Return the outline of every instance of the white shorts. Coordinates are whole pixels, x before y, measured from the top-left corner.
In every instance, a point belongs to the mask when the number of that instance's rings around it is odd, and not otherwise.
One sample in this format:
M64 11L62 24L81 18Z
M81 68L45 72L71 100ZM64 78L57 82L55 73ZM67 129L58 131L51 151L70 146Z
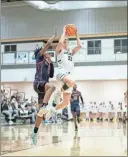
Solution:
M57 81L62 81L65 76L69 76L72 80L73 79L71 73L63 68L58 68L57 71L56 77Z

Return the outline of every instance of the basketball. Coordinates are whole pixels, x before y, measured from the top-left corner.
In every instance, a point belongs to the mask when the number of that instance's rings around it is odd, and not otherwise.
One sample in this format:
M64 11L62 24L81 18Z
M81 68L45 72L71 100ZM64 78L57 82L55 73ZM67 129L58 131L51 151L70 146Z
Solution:
M75 36L77 30L76 26L72 24L68 24L66 27L66 35L69 36Z

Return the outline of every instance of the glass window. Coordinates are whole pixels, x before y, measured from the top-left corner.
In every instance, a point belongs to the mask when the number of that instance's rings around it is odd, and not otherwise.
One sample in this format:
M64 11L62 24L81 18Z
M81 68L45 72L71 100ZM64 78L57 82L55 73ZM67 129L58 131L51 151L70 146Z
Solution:
M94 49L88 49L88 54L95 54L95 53Z
M114 42L114 46L121 46L121 40L115 40Z
M117 54L121 53L121 48L115 48L114 51L114 53L118 53Z
M5 45L4 47L4 51L5 53L10 52L16 52L16 47L17 49L16 45Z
M95 47L101 47L101 42L102 41L99 40L95 41Z
M16 52L16 45L11 45L11 51Z
M114 53L127 53L127 39L117 39L119 40L115 40L114 43Z
M101 54L101 40L95 40L93 41L88 41L88 54Z
M10 46L9 45L5 45L4 47L4 51L7 52L11 51L10 50Z
M122 46L127 46L127 39L122 39Z
M101 48L95 48L95 54L101 54Z
M122 53L128 53L128 51L127 47L122 47Z
M94 41L88 41L88 47L94 47Z

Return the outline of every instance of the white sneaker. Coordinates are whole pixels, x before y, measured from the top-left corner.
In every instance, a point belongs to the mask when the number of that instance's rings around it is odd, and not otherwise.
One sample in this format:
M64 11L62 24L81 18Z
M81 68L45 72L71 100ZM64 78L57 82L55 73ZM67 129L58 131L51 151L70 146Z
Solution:
M32 142L35 146L37 143L37 133L34 133L34 131L32 131L31 140L32 138Z
M9 125L12 125L13 123L13 121L9 121Z
M57 105L61 103L62 99L61 95L61 91L57 91L55 95L54 96L54 103Z

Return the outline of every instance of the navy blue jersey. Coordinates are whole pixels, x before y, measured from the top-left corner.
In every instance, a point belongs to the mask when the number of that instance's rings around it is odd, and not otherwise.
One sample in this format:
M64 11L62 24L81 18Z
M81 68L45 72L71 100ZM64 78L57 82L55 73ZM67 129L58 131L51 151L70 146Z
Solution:
M40 52L38 52L38 54L36 56L36 67L35 82L34 80L35 84L37 81L37 83L43 81L49 82L49 78L51 74L51 69L52 71L53 69L53 64L48 62L44 56L40 54ZM52 66L52 69L51 68Z
M74 89L71 95L71 105L75 104L79 104L79 98L81 97L81 93L79 91L75 90Z

